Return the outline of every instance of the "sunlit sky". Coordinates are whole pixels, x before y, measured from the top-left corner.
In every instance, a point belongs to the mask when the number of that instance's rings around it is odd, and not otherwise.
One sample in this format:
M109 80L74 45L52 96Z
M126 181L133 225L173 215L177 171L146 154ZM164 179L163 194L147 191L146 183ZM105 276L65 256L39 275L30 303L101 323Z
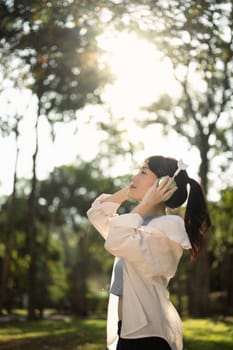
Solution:
M110 50L110 56L112 71L117 77L115 84L105 92L106 100L110 101L112 109L116 114L122 113L130 118L130 114L133 113L141 107L149 104L154 101L158 95L165 91L171 94L176 95L179 90L178 85L172 76L172 68L170 62L167 60L162 61L162 55L157 51L153 45L145 41L140 40L135 36L124 33L115 38L104 38L101 42L103 48Z
M76 122L65 125L56 125L56 138L54 144L50 139L49 130L46 120L42 118L40 124L40 138L38 168L38 175L40 179L45 178L55 166L72 163L77 156L87 160L93 159L98 151L98 145L103 136L101 132L96 130L95 120L105 120L108 110L112 111L113 118L125 118L122 122L122 128L127 130L127 139L136 144L143 141L144 149L135 154L135 160L140 164L147 155L160 154L174 157L178 159L182 158L184 162L188 164L188 174L198 180L198 169L200 162L199 154L196 148L190 148L186 140L172 131L167 137L163 136L161 126L155 125L141 129L134 120L142 118L146 112L141 108L150 104L162 93L166 92L174 96L179 93L179 86L172 76L172 68L168 59L162 59L162 55L157 51L154 46L131 35L124 33L117 36L105 35L100 38L100 45L109 52L103 59L107 60L116 78L114 84L107 86L103 94L103 99L107 102L105 106L88 107L80 112ZM33 101L29 92L22 94L11 92L14 99L13 110L22 112L22 100L30 104L30 108L24 111L25 120L21 127L22 136L19 143L21 149L18 172L19 177L31 178L33 140ZM0 172L0 194L10 194L12 187L12 180L14 161L14 141L11 137L0 140L0 163L3 165ZM117 167L119 175L128 172L131 164L120 163ZM216 190L212 190L211 195L213 199L217 198ZM88 119L92 115L91 123Z

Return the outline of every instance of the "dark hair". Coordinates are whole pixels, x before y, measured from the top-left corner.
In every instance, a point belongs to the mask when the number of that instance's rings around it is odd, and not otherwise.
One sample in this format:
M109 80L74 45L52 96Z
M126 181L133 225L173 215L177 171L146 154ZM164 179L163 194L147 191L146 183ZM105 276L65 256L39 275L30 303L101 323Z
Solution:
M206 244L207 234L211 224L211 222L205 197L202 189L198 182L188 176L187 172L185 170L181 170L175 178L177 189L175 193L165 203L166 206L170 208L176 208L182 205L186 200L188 198L184 217L185 227L189 237L192 246L191 253L191 257L195 258ZM177 159L160 156L152 156L147 159L148 167L157 177L168 176L172 177L177 169ZM190 185L189 194L187 188L188 183Z

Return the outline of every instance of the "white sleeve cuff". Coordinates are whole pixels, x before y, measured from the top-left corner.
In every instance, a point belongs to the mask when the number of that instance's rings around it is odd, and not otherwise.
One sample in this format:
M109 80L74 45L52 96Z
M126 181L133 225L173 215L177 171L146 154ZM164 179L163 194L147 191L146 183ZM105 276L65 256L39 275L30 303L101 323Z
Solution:
M138 228L142 225L143 221L143 219L139 214L135 213L129 213L127 214L123 214L113 218L111 222L111 226L124 227L134 228Z
M111 195L109 194L101 194L100 196L96 198L91 207L89 210L91 211L92 209L95 210L101 209L106 216L111 216L115 214L120 205L119 203L113 202L103 202L104 199L109 197Z

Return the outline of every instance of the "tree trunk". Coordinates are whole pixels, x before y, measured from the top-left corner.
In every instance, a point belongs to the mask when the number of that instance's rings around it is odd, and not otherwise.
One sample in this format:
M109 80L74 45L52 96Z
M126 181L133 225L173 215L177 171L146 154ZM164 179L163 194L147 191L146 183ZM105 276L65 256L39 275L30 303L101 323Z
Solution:
M33 171L31 183L31 190L28 201L28 207L29 219L28 226L29 248L30 259L29 268L29 274L28 297L28 319L33 321L36 317L35 309L36 307L36 293L37 271L37 262L36 264L37 256L37 237L35 219L36 221L36 186L37 184L36 167L38 151L38 126L40 114L40 108L36 119L35 130L36 137L35 138L35 150L33 156Z
M210 290L209 281L209 258L207 249L204 249L200 254L197 259L192 265L189 277L188 289L189 293L189 312L190 316L196 317L200 317L207 316L209 312L209 288ZM209 140L207 135L205 135L200 129L200 152L202 161L200 167L200 175L202 188L204 193L207 194L208 188L208 180L207 176L209 169L208 153L209 149Z
M0 293L0 311L2 314L2 309L3 309L6 298L8 281L10 273L11 253L12 249L11 238L9 235L11 231L8 231L6 240L5 245L6 249L5 254L3 260L1 272L1 276Z
M18 127L19 119L17 119L15 127L16 149L16 154L14 170L13 189L9 205L8 215L7 220L6 227L5 250L5 254L3 259L1 273L0 282L0 313L3 307L6 297L7 287L10 274L10 268L12 253L13 244L14 236L14 222L16 202L16 193L17 173L17 169L19 153L18 140Z
M221 274L222 284L224 288L225 291L226 289L226 298L225 302L223 302L222 308L225 315L231 315L233 311L233 267L232 260L233 262L233 257L232 253L228 252L224 256L222 264ZM225 310L224 307L224 303L225 305Z
M209 261L207 251L203 250L192 265L189 276L188 290L189 298L188 308L189 310L189 315L193 317L203 317L208 316L209 312Z
M39 282L40 284L37 289L40 292L38 298L39 318L43 320L44 314L44 310L46 306L47 300L48 287L49 279L49 272L47 263L48 261L49 254L50 226L48 222L47 224L46 236L43 245L43 253L42 260L43 258L41 269L42 272L41 277Z
M87 301L86 297L87 287L86 283L87 275L87 270L86 268L87 264L86 243L86 236L81 234L78 244L78 256L76 285L75 284L74 293L75 295L73 299L73 306L76 313L80 316L87 316Z

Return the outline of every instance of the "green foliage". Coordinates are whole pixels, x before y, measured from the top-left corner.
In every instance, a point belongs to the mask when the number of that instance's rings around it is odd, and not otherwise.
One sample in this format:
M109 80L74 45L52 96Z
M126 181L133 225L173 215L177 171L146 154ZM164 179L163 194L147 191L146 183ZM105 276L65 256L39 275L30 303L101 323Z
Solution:
M213 226L214 236L211 242L213 245L213 247L216 251L217 256L222 257L225 255L230 246L233 246L233 237L231 233L233 230L233 224L232 220L233 214L233 188L227 188L221 192L221 198L219 202L212 204L211 209L212 214L214 219Z
M77 109L84 107L88 103L100 103L101 89L110 78L108 70L98 61L101 53L97 45L97 35L108 27L112 29L119 19L118 28L131 28L155 44L171 62L182 92L175 101L171 96L163 96L148 109L155 114L147 123L161 122L167 130L172 127L200 149L202 160L201 176L206 177L210 169L209 164L215 154L225 153L225 160L220 164L223 169L232 156L230 152L232 123L230 106L232 102L232 82L230 78L232 70L232 9L230 1L181 1L175 0L171 3L162 1L57 1L52 0L32 3L25 0L15 1L4 0L0 5L0 59L2 74L20 89L28 86L38 99L39 115L44 114L52 125L56 120L67 122L73 118ZM103 240L87 221L86 212L93 200L102 192L111 192L128 182L128 176L110 179L106 171L114 166L114 162L120 157L133 162L134 146L123 141L127 134L112 119L110 124L102 120L98 126L107 135L100 147L100 154L95 161L88 163L78 161L73 165L54 169L46 180L39 182L36 195L37 261L38 265L37 286L37 306L42 308L48 305L56 306L71 305L73 296L82 294L106 292L113 259L103 248ZM223 193L222 200L211 208L214 225L209 247L211 259L211 287L213 291L227 294L227 312L233 304L232 297L232 245L232 188ZM28 286L28 270L30 262L27 231L27 198L31 183L21 181L17 183L18 196L14 214L15 228L7 300L4 307L20 306ZM185 298L188 268L186 263L180 267L178 278L171 287L176 296L177 304ZM8 112L0 117L0 128L4 136L13 131L18 135L17 127L24 114L21 109L22 115L14 115L12 120ZM5 250L6 221L10 198L5 198L3 202L0 220L0 267ZM191 84L191 73L198 73L203 90L199 90ZM121 212L129 211L133 203L128 203L121 207ZM79 299L76 303L82 304Z
M25 74L16 84L14 75L11 76L13 83L22 88L29 87L39 102L39 114L44 114L51 123L57 120L68 121L74 117L74 112L88 103L100 103L100 92L105 83L111 80L109 69L100 60L101 51L98 46L96 38L103 28L101 17L102 8L97 1L87 3L53 1L39 2L28 5L28 1L22 0L13 2L3 1L1 5L3 13L1 25L1 43L2 62L6 68L8 63L2 61L6 56L11 63L22 62L17 68L17 78L22 70ZM64 110L70 112L63 115Z
M62 253L62 260L65 266L65 270L67 274L67 283L70 286L62 289L67 291L66 296L64 294L63 305L76 303L80 304L80 301L75 301L75 298L80 298L83 293L86 294L88 290L92 290L91 286L95 284L93 292L97 294L104 288L108 288L106 281L103 285L94 282L102 277L105 280L104 276L108 275L112 265L113 259L103 248L103 239L87 221L86 212L90 206L92 201L102 192L112 192L116 188L113 180L102 176L100 170L94 162L88 163L78 161L77 166L65 166L56 169L52 172L47 180L41 182L38 195L39 197L39 202L43 204L39 209L39 217L52 229L51 242L61 249ZM49 290L52 291L59 288L59 283L56 288L56 280L54 279Z
M222 292L219 299L220 306L224 312L229 313L233 311L233 269L232 265L233 255L233 224L232 220L233 214L233 188L226 188L222 193L221 200L217 203L213 203L211 206L211 212L213 224L210 240L209 249L211 258L212 278L212 287L214 290Z
M78 161L76 166L65 166L54 169L46 180L41 181L38 186L37 221L36 225L38 233L37 245L38 249L37 308L51 307L64 308L73 311L74 296L77 295L77 280L85 279L86 287L85 292L87 300L87 306L93 314L95 306L97 312L104 312L100 302L101 295L108 292L109 282L113 261L113 257L103 249L103 239L89 223L86 217L86 211L90 206L92 201L102 192L112 192L121 187L123 183L129 181L128 177L121 177L113 179L103 177L103 173L94 161L90 163ZM221 199L218 203L212 203L210 208L213 226L208 247L211 265L210 269L211 291L210 300L212 312L216 314L226 313L231 315L232 305L231 267L232 255L232 226L232 188L223 191ZM27 216L24 193L20 192L16 202L15 230L11 266L11 275L8 285L8 292L5 307L21 307L27 291L28 283L28 270L30 258L28 252L28 238L25 234L25 224ZM187 252L183 257L178 269L177 274L169 286L173 301L182 315L187 315L187 277L190 273L190 265L189 256ZM4 231L8 199L1 207L0 227L2 234L0 239L2 254L4 251ZM128 202L120 209L122 213L129 211L134 203ZM183 215L184 207L179 211L173 211L170 213ZM85 275L81 270L85 266Z
M231 76L233 59L232 40L232 15L233 11L232 2L199 0L194 2L190 1L175 0L171 3L160 1L154 2L149 0L148 5L150 9L150 20L147 20L148 14L141 15L141 22L140 33L157 47L171 63L178 88L176 96L163 95L159 97L147 110L152 113L151 117L144 121L144 125L159 123L164 126L164 131L173 130L187 138L190 144L198 148L201 159L200 172L203 188L207 193L208 185L208 176L214 157L221 155L220 164L225 170L232 161L231 143L232 137L231 131L233 126L232 107L232 93L233 89Z

